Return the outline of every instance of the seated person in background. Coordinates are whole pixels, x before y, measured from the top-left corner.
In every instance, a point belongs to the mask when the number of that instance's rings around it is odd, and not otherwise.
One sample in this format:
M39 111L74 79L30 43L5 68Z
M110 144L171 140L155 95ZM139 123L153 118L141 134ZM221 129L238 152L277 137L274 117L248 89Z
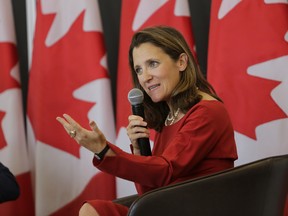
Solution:
M15 200L19 197L20 191L19 186L14 175L11 173L9 169L0 162L0 203L2 203L8 201Z
M132 154L126 153L116 146L107 141L104 135L93 120L90 124L91 130L87 130L77 123L73 118L66 114L56 118L63 126L68 134L82 146L102 157L93 157L93 165L103 171L122 178L135 182L137 190L140 195L146 192L160 187L224 170L234 166L234 162L237 158L237 154L234 136L234 131L228 114L222 101L216 94L213 88L205 79L184 37L174 28L163 26L157 26L141 30L133 36L129 52L129 62L135 87L141 89L144 93L145 120L139 116L133 115L128 116L129 123L127 127L127 132L132 145ZM80 215L126 215L129 209L112 201L92 200L84 203L80 210ZM156 131L152 156L141 156L137 140L140 138L149 137L149 131L146 126Z

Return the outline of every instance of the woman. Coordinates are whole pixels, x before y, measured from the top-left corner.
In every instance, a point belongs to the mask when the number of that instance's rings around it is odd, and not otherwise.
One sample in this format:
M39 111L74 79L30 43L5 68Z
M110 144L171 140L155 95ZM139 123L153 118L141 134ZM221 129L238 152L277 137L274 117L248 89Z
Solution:
M129 62L135 86L144 92L145 121L141 117L134 115L129 116L129 123L127 127L127 133L132 144L132 154L128 154L106 140L105 136L98 128L95 122L90 122L91 131L84 129L68 115L64 114L64 118L57 117L58 121L62 124L67 132L81 145L97 155L93 160L93 164L100 170L131 181L135 182L137 190L140 195L152 189L220 171L225 169L232 168L237 157L233 128L230 119L224 106L209 83L204 78L183 36L174 28L162 26L142 29L133 36L129 52ZM86 202L80 210L80 215L126 215L129 208L107 201L94 200ZM149 137L149 131L146 127L156 130L152 156L140 156L140 151L137 142L137 138Z

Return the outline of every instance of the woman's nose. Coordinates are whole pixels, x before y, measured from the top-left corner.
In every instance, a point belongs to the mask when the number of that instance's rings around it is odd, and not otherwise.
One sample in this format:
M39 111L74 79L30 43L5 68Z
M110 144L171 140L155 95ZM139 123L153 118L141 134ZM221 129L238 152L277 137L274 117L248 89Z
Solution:
M142 76L141 77L144 83L145 82L146 82L152 79L152 76L150 72L148 71L150 70L143 70Z

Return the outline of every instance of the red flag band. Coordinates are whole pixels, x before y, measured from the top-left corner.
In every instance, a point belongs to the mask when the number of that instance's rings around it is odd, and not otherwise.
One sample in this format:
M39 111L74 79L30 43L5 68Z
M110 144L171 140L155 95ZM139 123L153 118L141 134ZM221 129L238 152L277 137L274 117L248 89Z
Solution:
M232 119L235 130L235 135L238 151L239 159L235 162L239 165L262 158L275 155L288 154L288 132L284 132L288 130L288 101L287 96L288 86L287 81L288 75L287 71L288 65L288 5L287 1L277 0L256 0L252 1L248 0L240 0L226 1L216 0L212 2L211 12L210 33L208 64L208 79L212 83L227 107ZM288 214L288 205L286 205L286 215Z
M20 80L18 56L16 46L16 37L14 27L14 21L12 11L12 5L11 1L0 1L0 78L0 120L1 124L0 133L0 160L15 176L20 188L20 195L16 201L1 203L0 208L0 215L34 215L34 204L28 157L25 133L24 124L21 88ZM2 180L0 184L4 184Z
M35 142L31 144L35 154L35 180L36 184L35 191L36 215L77 215L83 201L87 199L115 199L115 177L101 172L92 165L93 154L79 145L67 135L60 124L56 121L56 117L64 113L71 114L81 125L89 127L89 120L95 120L110 142L115 142L114 120L112 103L110 82L106 60L106 53L103 41L103 34L99 10L98 1L77 1L72 4L44 1L37 1L37 13L36 26L28 95L28 117L31 130L29 134Z

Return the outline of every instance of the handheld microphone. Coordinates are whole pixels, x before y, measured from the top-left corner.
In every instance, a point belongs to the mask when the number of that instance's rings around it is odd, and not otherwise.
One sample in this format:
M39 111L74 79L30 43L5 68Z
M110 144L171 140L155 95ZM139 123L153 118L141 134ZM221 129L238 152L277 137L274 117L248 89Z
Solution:
M144 96L143 92L139 89L138 88L134 88L130 90L128 94L128 99L130 103L132 106L132 113L135 115L141 116L144 120L144 109L143 104ZM138 141L139 148L140 150L140 154L144 156L150 156L152 155L151 150L149 138L140 138L136 141Z

